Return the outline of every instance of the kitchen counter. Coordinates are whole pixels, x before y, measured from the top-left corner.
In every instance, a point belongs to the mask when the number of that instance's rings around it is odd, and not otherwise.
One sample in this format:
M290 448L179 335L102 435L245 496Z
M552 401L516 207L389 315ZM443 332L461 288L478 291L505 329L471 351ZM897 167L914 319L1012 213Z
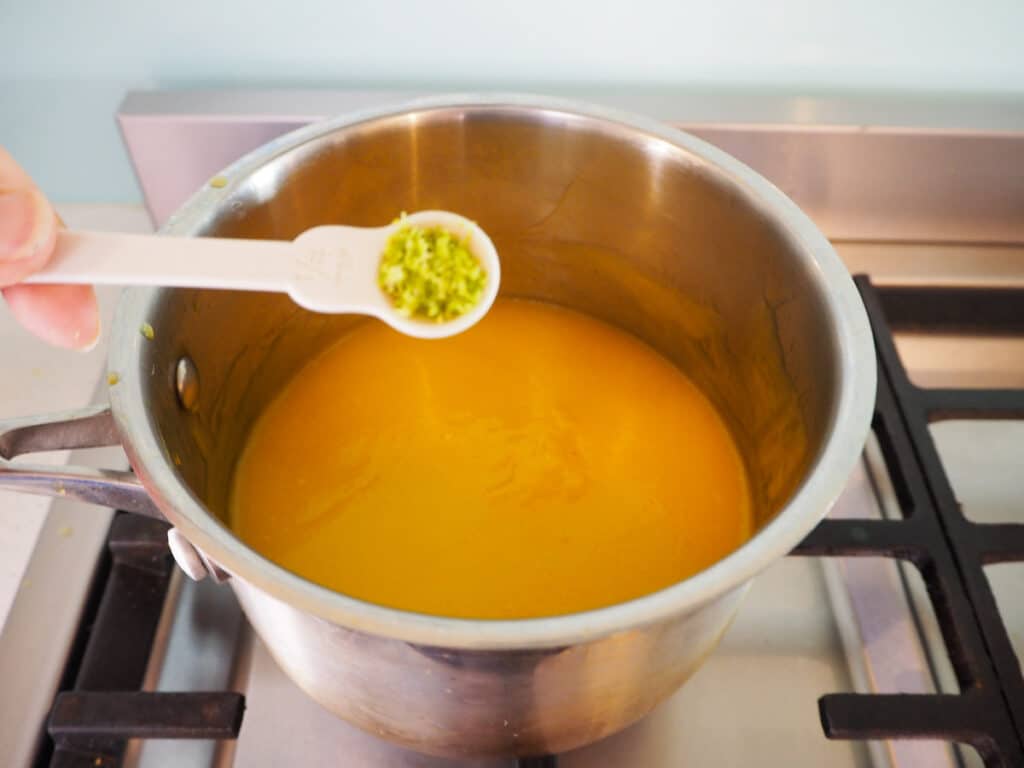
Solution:
M86 353L55 349L37 340L15 322L6 307L0 301L0 347L6 361L0 383L0 418L4 419L81 407L97 400L98 386L102 378L106 355L108 333L104 332L97 347ZM52 502L50 498L0 491L0 628L4 624ZM124 205L67 205L57 205L58 213L70 228L133 232L148 232L153 230L143 206ZM115 288L105 288L98 291L104 330L109 329L118 293ZM31 459L36 463L67 463L69 452L60 452ZM59 535L73 539L74 525L59 528Z

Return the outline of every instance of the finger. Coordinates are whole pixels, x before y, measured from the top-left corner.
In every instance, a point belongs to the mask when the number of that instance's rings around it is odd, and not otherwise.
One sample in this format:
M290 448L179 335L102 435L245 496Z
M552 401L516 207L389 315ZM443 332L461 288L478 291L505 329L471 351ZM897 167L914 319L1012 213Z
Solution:
M22 280L46 263L54 249L57 229L56 218L50 205L38 189L29 188L6 191L0 189L0 287L11 285Z
M96 296L92 287L75 285L28 285L22 284L3 288L3 294L13 315L27 329L49 343L66 348L86 350L95 345L100 335L100 317Z
M0 148L0 286L10 285L21 280L46 262L54 248L57 226L56 215L46 198L34 185L31 180L6 151Z

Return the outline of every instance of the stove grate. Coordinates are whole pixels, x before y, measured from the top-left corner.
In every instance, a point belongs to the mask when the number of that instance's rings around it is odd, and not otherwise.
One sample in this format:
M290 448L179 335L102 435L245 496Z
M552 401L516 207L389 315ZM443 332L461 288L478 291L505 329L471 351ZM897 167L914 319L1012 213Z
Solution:
M158 521L120 512L113 520L107 541L107 552L98 570L94 593L88 604L62 686L51 711L47 729L49 738L37 758L36 765L57 768L112 768L122 764L128 738L184 739L220 739L237 737L244 708L244 697L233 692L189 693L140 692L169 586L172 564L166 541L167 525Z
M1024 679L983 569L984 564L1024 560L1024 524L989 525L971 522L962 514L927 425L945 419L1024 419L1024 390L922 389L911 382L903 367L891 332L900 330L993 335L1018 334L1024 330L1024 290L920 287L876 288L864 277L856 279L871 320L877 351L879 374L874 427L905 518L875 521L824 520L793 553L800 555L884 556L912 562L925 581L962 694L910 695L830 694L819 701L823 729L830 738L857 739L932 738L971 744L990 768L1024 766Z

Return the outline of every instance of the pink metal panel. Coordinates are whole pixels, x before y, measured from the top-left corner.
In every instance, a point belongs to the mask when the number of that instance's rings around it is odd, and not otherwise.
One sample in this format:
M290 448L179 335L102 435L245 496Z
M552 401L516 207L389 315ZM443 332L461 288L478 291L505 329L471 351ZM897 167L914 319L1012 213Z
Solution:
M143 115L122 113L117 118L153 224L158 227L199 188L220 170L245 154L272 139L309 122L309 119L262 116L239 118L221 116Z

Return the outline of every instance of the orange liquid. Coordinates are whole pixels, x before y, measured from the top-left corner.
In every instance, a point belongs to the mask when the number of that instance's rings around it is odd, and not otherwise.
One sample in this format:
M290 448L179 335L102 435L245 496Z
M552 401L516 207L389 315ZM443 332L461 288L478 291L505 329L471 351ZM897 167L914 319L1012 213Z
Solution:
M744 464L725 424L705 396L678 369L634 337L581 314L536 302L500 299L477 327L445 341L423 341L405 337L374 320L361 324L301 370L258 419L237 465L231 507L231 527L253 548L297 574L342 593L377 604L442 616L504 619L565 614L617 603L669 586L714 563L744 542L752 532L752 504Z

